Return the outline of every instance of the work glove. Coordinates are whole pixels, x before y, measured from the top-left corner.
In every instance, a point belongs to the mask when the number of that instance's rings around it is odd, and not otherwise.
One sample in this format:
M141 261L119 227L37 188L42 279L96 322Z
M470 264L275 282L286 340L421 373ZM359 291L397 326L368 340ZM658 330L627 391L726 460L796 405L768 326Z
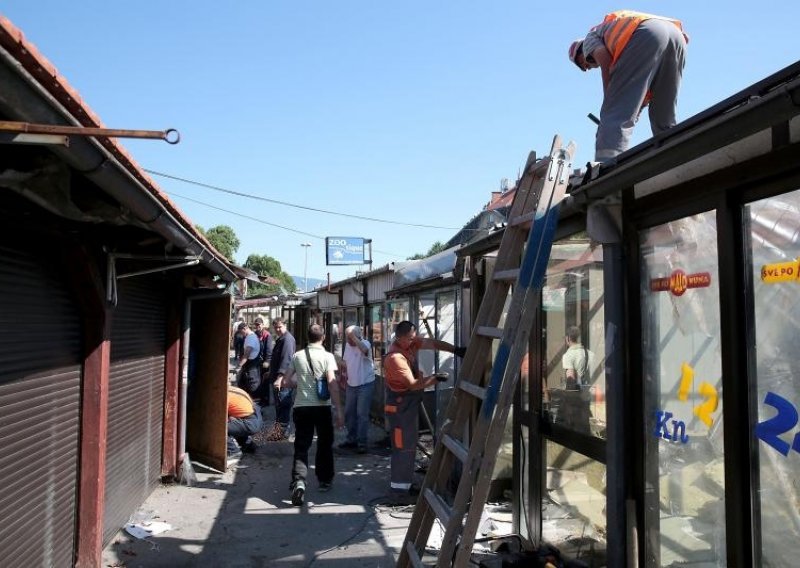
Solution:
M468 348L464 347L455 347L453 353L457 356L463 358Z

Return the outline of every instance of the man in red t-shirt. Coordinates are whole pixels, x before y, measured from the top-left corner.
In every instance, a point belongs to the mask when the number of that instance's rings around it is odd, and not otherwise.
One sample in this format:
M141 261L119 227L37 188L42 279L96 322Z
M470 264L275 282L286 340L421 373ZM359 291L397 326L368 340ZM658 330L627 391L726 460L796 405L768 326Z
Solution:
M448 351L462 357L466 349L464 347L456 348L450 343L430 338L418 338L416 332L416 326L408 321L402 321L395 327L395 337L385 358L383 367L386 383L386 401L385 410L388 419L392 444L391 467L391 488L393 496L397 501L410 502L414 500L416 492L412 485L418 435L418 414L424 389L432 385L443 377L435 375L424 377L417 365L417 351L427 349Z

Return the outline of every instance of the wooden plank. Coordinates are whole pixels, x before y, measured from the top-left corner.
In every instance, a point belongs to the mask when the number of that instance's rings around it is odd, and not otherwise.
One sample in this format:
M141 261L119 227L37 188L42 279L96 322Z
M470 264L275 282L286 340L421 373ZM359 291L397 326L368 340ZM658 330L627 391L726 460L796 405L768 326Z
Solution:
M443 443L453 454L458 459L463 463L466 462L468 455L468 448L458 440L449 435L445 434L442 438Z
M409 541L406 541L405 549L409 560L414 568L425 568L413 543Z
M497 339L502 339L504 331L502 328L487 326L479 326L477 329L477 334L486 337Z
M508 226L515 227L529 228L535 217L535 211L529 211L529 212L511 219Z
M440 496L430 489L425 489L423 492L423 496L442 524L446 526L450 523L453 517L451 508L448 506Z

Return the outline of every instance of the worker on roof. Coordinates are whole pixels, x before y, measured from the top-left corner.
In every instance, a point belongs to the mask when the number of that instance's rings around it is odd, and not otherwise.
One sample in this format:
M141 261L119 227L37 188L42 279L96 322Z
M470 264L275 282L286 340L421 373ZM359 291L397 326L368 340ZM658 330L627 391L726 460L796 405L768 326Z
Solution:
M679 20L632 11L623 10L610 13L582 39L574 41L569 48L569 57L583 72L600 66L602 74L604 96L596 139L595 161L607 161L628 149L633 128L643 108L649 104L649 116L653 135L675 126L677 97L685 61L685 52L688 39Z

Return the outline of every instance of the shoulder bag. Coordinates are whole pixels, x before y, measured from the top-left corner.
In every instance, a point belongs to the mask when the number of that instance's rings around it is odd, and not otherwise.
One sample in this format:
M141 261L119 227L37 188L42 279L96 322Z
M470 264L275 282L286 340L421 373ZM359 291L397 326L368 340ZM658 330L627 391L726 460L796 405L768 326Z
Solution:
M326 401L330 399L330 391L329 391L327 379L324 375L320 376L315 372L308 347L307 346L304 350L310 370L315 381L317 398L322 401Z

